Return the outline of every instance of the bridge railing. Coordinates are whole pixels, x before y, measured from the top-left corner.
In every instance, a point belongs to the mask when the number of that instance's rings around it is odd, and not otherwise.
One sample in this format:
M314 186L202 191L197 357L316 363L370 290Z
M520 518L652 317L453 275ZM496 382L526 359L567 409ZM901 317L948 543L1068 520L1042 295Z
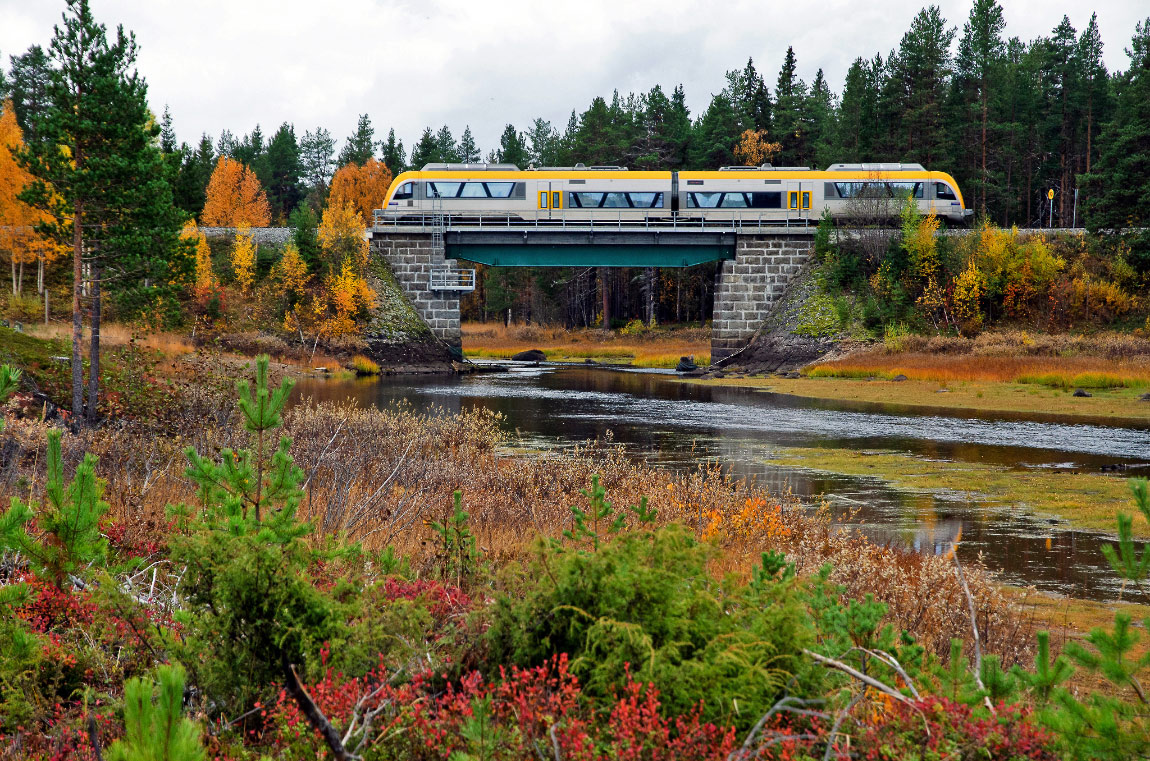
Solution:
M426 212L400 212L376 208L372 217L375 229L408 231L413 232L439 229L447 232L485 230L628 231L691 231L752 233L764 229L795 228L809 229L814 227L807 218L778 218L761 214L743 214L727 219L709 219L702 216L683 216L618 214L614 217L600 215L594 219L551 218L542 216L434 213Z
M429 289L436 291L447 291L470 292L475 290L476 282L476 269L447 269L435 269L430 272Z

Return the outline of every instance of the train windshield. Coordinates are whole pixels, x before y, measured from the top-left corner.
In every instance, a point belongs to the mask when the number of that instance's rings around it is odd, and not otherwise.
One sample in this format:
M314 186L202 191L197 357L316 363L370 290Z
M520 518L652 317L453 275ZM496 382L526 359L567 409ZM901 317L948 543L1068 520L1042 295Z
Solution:
M393 197L393 200L398 200L411 199L413 196L413 182L406 182L398 188Z
M948 184L939 182L935 184L936 194L936 198L940 200L945 200L958 201L957 197L954 191Z

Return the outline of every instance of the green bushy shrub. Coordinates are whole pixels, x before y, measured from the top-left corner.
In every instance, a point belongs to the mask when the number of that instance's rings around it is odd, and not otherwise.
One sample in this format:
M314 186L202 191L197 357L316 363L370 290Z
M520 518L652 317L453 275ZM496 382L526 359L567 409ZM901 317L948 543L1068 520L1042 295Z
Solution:
M714 554L713 547L696 542L688 531L673 525L653 531L624 531L589 553L542 547L534 563L497 598L487 636L492 662L536 666L558 652L572 656L572 671L581 678L589 695L605 698L624 685L629 672L637 681L654 683L667 710L672 713L685 712L701 701L704 720L746 728L764 714L794 677L804 678L802 648L812 640L797 581L788 574L759 572L750 584L714 580L707 567Z

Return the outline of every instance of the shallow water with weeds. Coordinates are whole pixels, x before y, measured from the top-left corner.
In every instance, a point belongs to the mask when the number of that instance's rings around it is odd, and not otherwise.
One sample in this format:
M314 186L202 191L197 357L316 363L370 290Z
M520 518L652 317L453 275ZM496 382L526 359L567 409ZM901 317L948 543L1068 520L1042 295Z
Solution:
M796 447L834 450L899 452L918 459L994 466L1015 472L1092 473L1118 465L1108 478L1150 473L1150 424L1118 426L1099 421L1074 425L1034 416L967 412L920 414L894 406L811 400L741 389L677 383L665 374L579 366L546 365L514 368L506 372L446 378L390 377L353 381L305 380L294 393L319 400L353 399L366 406L405 400L418 409L440 408L448 412L485 406L504 415L510 446L530 449L571 447L590 439L608 439L634 456L669 468L693 468L701 462L717 461L737 475L753 478L776 493L789 491L814 505L826 499L845 523L855 524L874 540L910 546L925 552L946 552L958 537L960 557L982 556L988 568L1000 571L1006 581L1085 599L1110 600L1118 596L1118 584L1098 550L1105 537L1093 531L1072 529L1064 520L1032 514L1025 507L980 497L976 470L968 487L895 485L879 477L822 473L792 461L782 465L775 460Z

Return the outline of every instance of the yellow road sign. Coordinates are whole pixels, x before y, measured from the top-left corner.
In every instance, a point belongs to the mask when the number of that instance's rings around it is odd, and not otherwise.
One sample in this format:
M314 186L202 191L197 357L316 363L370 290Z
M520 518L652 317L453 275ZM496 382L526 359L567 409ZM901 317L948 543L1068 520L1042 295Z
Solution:
M1049 189L1047 195L1047 196L1049 200L1053 200L1054 196L1054 191L1053 189Z

